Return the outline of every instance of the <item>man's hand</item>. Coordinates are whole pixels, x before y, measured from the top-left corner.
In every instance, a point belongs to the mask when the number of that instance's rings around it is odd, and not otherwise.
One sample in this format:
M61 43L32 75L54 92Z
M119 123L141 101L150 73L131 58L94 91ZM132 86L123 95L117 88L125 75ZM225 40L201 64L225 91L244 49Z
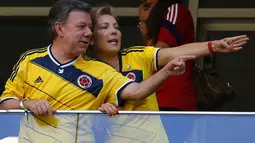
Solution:
M239 35L241 36L237 36L225 38L221 40L217 40L212 42L212 47L215 53L216 52L220 52L227 53L229 52L241 50L243 45L246 44L249 39L246 35Z
M107 102L107 103L100 105L102 106L98 108L98 110L104 113L106 113L110 116L112 116L118 114L118 110L116 106L111 103Z
M181 74L185 73L185 67L186 69L185 62L185 61L195 59L196 57L192 55L187 55L189 56L181 56L174 59L168 62L162 69L163 70L167 70L169 75L183 75Z
M47 100L24 100L23 103L25 107L36 115L39 116L43 115L47 115L52 116L55 111L52 110L50 105L49 104Z

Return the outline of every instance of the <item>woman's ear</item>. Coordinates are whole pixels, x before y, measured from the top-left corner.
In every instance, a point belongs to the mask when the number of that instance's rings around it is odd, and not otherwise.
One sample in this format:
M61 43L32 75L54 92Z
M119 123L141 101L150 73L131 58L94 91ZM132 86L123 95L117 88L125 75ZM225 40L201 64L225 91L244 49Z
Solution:
M90 44L92 47L94 44L94 38L92 36Z

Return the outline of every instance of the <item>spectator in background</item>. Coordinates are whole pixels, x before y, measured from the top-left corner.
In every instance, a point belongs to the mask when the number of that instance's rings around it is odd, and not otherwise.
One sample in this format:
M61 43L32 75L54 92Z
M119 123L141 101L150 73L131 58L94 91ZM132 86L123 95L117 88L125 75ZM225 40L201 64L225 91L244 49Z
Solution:
M154 45L158 47L165 48L180 46L181 45L194 42L194 27L192 17L186 5L180 4L180 1L176 0L158 0L154 6L151 10L146 22L147 29L141 29L141 33L145 34L147 39L146 43L149 45ZM185 74L178 76L170 77L157 91L157 97L160 110L163 111L179 110L192 111L197 110L196 103L196 93L195 88L192 81L192 73L193 61L186 61L186 70ZM146 2L140 6L141 10L146 4Z
M148 39L147 32L147 26L146 22L151 11L153 7L154 7L158 0L145 0L145 2L140 5L139 8L139 23L138 27L140 28L141 33L144 44L145 45L152 45L152 41Z

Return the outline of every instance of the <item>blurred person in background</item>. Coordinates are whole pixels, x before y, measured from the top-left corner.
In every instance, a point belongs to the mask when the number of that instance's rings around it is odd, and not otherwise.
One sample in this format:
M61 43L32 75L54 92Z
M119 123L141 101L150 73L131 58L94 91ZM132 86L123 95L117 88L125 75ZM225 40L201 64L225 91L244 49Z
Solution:
M192 17L187 5L181 4L181 0L147 0L139 6L139 15L140 23L139 27L144 41L147 45L152 45L163 48L169 48L179 46L185 44L194 42L195 40L194 26ZM193 60L189 60L191 61L186 61L186 71L183 75L175 76L170 77L156 92L159 109L161 111L196 111L197 109L196 91L195 86L192 79ZM173 118L171 119L162 117L163 125L164 123L165 128L168 128L167 133L169 138L175 143L180 143L185 141L192 129L194 121L188 120L184 118Z
M143 21L140 26L140 30L144 38L147 45L153 45L157 47L164 48L169 48L179 46L185 44L194 42L194 27L192 17L190 12L187 6L182 4L177 0L156 0L153 5L149 9L145 7L150 4L150 0L148 3L147 1L140 6L140 20L143 19ZM186 71L184 75L170 77L157 91L157 96L159 107L161 111L173 111L171 110L193 111L197 110L196 103L196 93L195 88L192 81L192 73L193 61L186 61ZM146 18L143 13L148 13Z

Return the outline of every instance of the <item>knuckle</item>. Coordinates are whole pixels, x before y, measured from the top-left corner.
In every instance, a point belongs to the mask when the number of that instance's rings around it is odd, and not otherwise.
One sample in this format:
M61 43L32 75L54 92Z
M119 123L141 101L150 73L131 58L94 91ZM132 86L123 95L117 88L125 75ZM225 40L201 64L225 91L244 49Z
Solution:
M31 110L33 110L37 107L34 105L32 105L30 106Z

